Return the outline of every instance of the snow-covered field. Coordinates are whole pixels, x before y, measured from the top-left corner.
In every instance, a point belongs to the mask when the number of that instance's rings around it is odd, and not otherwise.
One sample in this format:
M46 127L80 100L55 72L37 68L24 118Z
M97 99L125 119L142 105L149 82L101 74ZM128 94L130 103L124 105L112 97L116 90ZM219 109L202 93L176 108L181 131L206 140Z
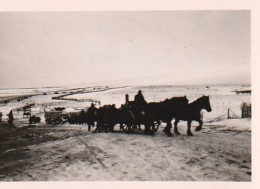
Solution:
M148 102L159 101L176 96L182 96L186 95L190 102L203 95L210 95L210 100L212 112L203 111L204 129L198 133L193 130L197 123L192 124L193 137L187 137L186 132L187 127L185 122L179 123L180 136L167 137L163 132L164 125L163 123L154 136L148 136L140 133L129 135L121 132L111 133L96 133L88 132L86 125L45 125L44 120L44 109L50 109L54 107L61 106L75 110L88 107L90 102L82 102L63 100L55 100L51 97L59 96L54 92L65 90L69 92L76 89L57 88L43 95L43 90L37 95L19 102L14 100L0 106L0 112L3 112L3 120L7 119L6 114L12 109L14 113L15 125L19 128L6 131L1 130L0 173L0 180L7 181L20 181L35 180L39 181L54 180L78 180L92 181L99 180L106 181L110 180L165 181L251 181L251 119L227 119L227 109L241 117L240 105L244 102L251 103L251 94L235 94L234 90L245 90L251 86L233 85L216 85L214 86L144 86L117 88L99 92L86 92L94 88L85 89L86 93L74 94L65 97L76 99L91 99L101 101L101 105L108 104L114 104L118 107L125 102L125 94L129 94L131 101L138 90L142 90L145 98ZM28 127L28 119L22 118L22 113L16 110L28 103L35 103L32 112L42 118L41 123L33 127ZM33 93L38 89L31 89Z

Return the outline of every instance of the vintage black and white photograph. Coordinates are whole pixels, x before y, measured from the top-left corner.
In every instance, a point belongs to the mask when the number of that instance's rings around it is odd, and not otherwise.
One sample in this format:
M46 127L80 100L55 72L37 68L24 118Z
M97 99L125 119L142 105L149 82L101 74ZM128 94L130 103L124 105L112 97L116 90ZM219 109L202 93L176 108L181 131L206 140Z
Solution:
M0 12L0 182L13 181L219 181L250 182L252 173L251 158L251 58L250 30L251 16L250 10L180 10L150 11L98 11Z

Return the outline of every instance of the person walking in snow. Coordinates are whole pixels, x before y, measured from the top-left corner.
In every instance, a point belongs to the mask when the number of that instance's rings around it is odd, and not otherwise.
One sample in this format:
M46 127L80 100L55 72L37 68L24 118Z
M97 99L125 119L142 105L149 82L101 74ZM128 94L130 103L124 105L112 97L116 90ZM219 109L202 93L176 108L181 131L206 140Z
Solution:
M8 122L9 126L13 126L13 122L14 118L13 117L13 113L11 109L8 115Z
M2 123L2 115L3 115L1 111L0 113L0 123Z

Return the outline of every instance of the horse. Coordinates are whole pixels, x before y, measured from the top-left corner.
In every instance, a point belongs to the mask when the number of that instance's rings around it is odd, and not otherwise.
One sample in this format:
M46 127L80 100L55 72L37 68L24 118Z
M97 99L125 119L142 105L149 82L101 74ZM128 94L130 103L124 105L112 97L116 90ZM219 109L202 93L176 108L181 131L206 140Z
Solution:
M136 124L136 118L133 112L129 106L125 105L121 105L117 112L117 123L121 124L120 125L120 129L122 129L126 130L127 133L132 133L134 131Z
M116 123L116 118L117 110L115 106L111 105L105 105L99 108L96 116L97 122L97 126L96 131L99 132L103 131L108 132L108 131L113 132L114 126Z
M114 132L114 127L116 124L120 124L120 127L124 127L127 133L131 133L133 130L135 124L135 120L134 115L127 107L123 106L122 105L119 109L114 106L116 105L105 105L102 107L100 107L97 113L97 127L96 131L99 132L103 131L108 132Z
M73 124L79 124L80 122L79 116L80 117L78 112L70 112L68 116L68 120L67 118L68 123Z
M177 115L180 109L182 109L188 105L188 100L185 95L182 97L172 97L171 99L167 99L161 102L152 102L147 104L145 112L145 118L146 130L150 130L151 125L152 127L152 131L156 131L158 128L161 122L165 122L167 125L164 130L164 131L168 136L172 136L170 130L172 126L171 122L173 118ZM158 127L156 129L154 123L157 123Z
M89 107L86 113L86 122L88 126L88 131L89 131L92 129L90 128L95 126L95 124L96 120L97 122L97 118L98 108L95 107L93 103L91 106L92 107Z
M135 128L139 127L140 130L140 125L144 125L145 127L144 133L147 134L154 134L157 130L162 122L166 122L167 124L166 129L165 127L164 132L170 136L172 135L170 131L171 127L172 127L171 122L171 121L174 117L174 116L179 110L180 109L188 105L188 100L185 95L184 97L175 97L159 102L154 102L139 104L134 101L129 101L125 106L133 113L135 120Z
M81 124L86 124L87 122L87 115L86 117L87 113L83 110L81 110L80 114L78 116L78 123Z
M145 117L144 117L146 106L147 104L144 103L140 104L134 101L128 101L127 104L125 104L121 105L121 109L127 110L127 111L131 112L131 115L132 113L135 120L135 124L133 129L137 129L138 126L140 131L141 129L141 125L144 124L145 124Z
M181 108L174 117L175 119L174 126L174 130L175 134L179 135L178 127L177 126L180 120L188 121L187 122L187 127L188 125L187 134L188 136L192 136L193 135L190 129L191 127L191 123L193 120L199 122L199 126L196 127L195 131L200 131L202 128L203 120L202 122L200 113L202 109L204 109L208 112L210 112L212 111L209 99L209 96L204 96L203 94L203 96L199 98L193 102L188 104L188 105Z

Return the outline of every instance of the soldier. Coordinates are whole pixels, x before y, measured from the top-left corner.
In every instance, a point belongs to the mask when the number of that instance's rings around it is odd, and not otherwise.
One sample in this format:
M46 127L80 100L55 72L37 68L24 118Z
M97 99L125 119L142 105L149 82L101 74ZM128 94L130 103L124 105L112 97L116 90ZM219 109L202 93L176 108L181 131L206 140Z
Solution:
M13 113L11 109L8 115L8 122L9 126L13 126L13 122L14 118L13 117Z
M0 113L0 123L2 123L2 115L3 115L1 111Z
M146 105L147 103L144 98L142 94L142 92L143 91L139 90L137 95L135 95L134 100L136 104L142 106L142 105Z

